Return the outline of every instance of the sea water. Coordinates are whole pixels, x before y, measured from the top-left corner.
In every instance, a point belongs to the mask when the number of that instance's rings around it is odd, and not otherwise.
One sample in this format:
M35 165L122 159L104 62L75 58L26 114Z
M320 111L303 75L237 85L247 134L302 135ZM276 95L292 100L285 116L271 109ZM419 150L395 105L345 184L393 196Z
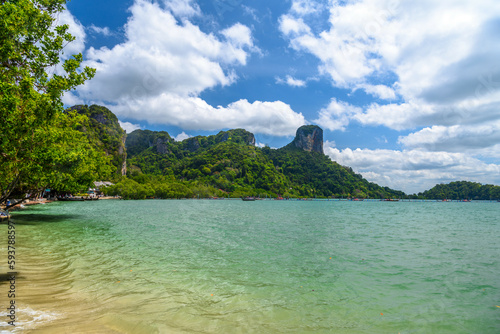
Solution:
M447 202L245 201L230 200L153 200L137 201L103 200L90 202L62 202L35 206L15 214L17 270L16 290L17 320L16 327L8 326L5 310L0 312L0 333L118 333L500 333L500 202L451 203ZM0 225L0 271L7 272L7 225ZM0 285L2 310L7 301L7 283Z

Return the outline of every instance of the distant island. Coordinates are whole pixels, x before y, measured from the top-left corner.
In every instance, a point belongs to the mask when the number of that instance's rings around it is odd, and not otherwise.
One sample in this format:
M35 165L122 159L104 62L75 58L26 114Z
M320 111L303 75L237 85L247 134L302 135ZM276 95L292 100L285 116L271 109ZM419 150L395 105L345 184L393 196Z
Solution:
M408 195L403 192L378 185L368 181L348 167L339 165L323 153L323 130L315 125L307 125L299 128L293 141L282 148L256 147L254 134L242 129L222 131L215 135L193 137L177 142L166 131L136 130L127 135L119 125L117 117L106 107L80 105L68 108L90 118L89 126L81 129L97 149L105 151L111 158L114 174L109 180L115 184L103 190L110 195L118 195L125 199L166 198L249 197L316 198L365 198L384 199L389 198L452 199L500 199L500 187L469 182L455 182L448 185L439 185L423 193Z

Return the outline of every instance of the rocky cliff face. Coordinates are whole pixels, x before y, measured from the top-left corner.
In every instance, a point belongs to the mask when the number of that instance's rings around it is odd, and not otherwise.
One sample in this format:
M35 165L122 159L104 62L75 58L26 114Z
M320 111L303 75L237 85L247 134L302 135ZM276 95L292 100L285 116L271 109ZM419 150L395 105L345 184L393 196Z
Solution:
M234 129L226 131L221 131L216 135L206 136L199 136L193 137L183 140L180 144L181 148L191 152L195 152L201 148L207 148L222 142L232 142L240 144L255 146L255 138L253 134L243 129Z
M170 154L169 143L175 142L166 131L135 130L127 136L126 145L129 158L139 154L143 151L153 146L157 154Z
M313 125L305 125L307 126L302 126L297 130L295 139L290 143L295 147L307 151L312 152L316 152L324 154L323 147L323 130L319 126Z
M197 151L200 147L199 138L197 137L190 137L192 138L188 138L183 141L184 148L191 152L193 152Z
M126 139L126 133L122 138L122 142L120 147L119 148L118 152L121 157L123 158L121 162L121 167L120 172L122 176L125 176L127 172L126 160L127 156L125 147Z
M127 153L125 147L126 132L120 127L117 117L110 110L105 107L94 105L89 106L85 105L77 105L68 109L78 112L79 114L86 115L89 119L89 127L83 127L81 131L85 132L91 141L98 147L102 148L108 155L112 157L112 163L116 168L116 172L125 176L126 170L126 163Z
M223 131L219 132L215 137L215 140L217 143L222 142L230 141L251 146L255 146L255 138L253 134L243 129L231 129L233 130Z

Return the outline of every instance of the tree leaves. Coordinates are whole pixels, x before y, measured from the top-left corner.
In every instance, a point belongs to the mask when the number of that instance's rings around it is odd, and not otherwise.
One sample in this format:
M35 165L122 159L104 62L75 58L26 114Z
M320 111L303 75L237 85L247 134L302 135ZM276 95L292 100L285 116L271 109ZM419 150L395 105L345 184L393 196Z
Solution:
M88 185L91 179L103 172L95 161L101 161L104 157L90 147L88 140L78 135L73 128L74 119L63 113L62 94L72 89L93 77L95 70L88 68L80 69L82 55L76 55L64 62L63 67L66 73L53 74L55 66L59 63L64 46L73 39L66 26L53 27L57 14L63 10L64 0L8 0L1 3L0 10L0 120L2 120L0 136L0 202L4 201L16 187L30 192L42 189L47 186L56 184L67 189L74 189Z

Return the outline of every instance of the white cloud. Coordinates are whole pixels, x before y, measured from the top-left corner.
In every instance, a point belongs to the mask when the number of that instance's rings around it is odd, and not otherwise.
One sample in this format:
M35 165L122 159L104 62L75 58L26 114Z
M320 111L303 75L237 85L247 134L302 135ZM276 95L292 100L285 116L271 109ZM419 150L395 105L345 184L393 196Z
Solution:
M64 105L67 106L71 106L85 104L84 101L77 96L73 94L70 92L65 92L62 97L61 99Z
M187 134L184 131L182 132L175 137L174 136L174 140L180 142L191 137L193 137Z
M87 99L113 101L127 96L133 99L138 96L156 96L166 91L187 96L218 85L227 85L234 81L233 74L224 72L220 63L237 63L242 61L244 50L236 48L231 44L221 42L213 34L206 34L186 20L180 26L170 12L161 8L159 4L139 0L130 8L132 15L125 28L127 40L111 49L103 48L97 50L92 48L88 51L86 64L97 69L96 77L80 89L80 94Z
M253 44L252 40L251 31L248 27L240 23L236 23L236 24L226 29L221 32L232 44L239 47L248 46L252 46Z
M107 27L98 27L92 24L88 29L97 34L101 34L105 36L110 36L111 34L111 32L109 28Z
M69 27L68 32L76 39L65 46L63 50L63 54L61 58L64 60L69 59L72 55L82 53L85 49L85 45L86 35L84 26L65 8L63 11L59 13L55 20L54 24L58 26L67 24Z
M242 49L245 48L253 52L261 53L260 49L254 45L250 28L240 23L237 23L232 26L228 28L221 31L221 34L225 36L228 41L229 45L233 47L227 48L226 52L230 52L234 54L234 56L242 65L246 65L246 60L249 54Z
M295 18L288 15L284 15L279 19L280 29L285 35L295 35L304 34L308 35L311 33L311 29L304 22L302 18Z
M342 165L349 166L369 180L383 186L387 186L409 193L417 193L429 189L439 183L447 183L452 181L461 180L500 184L500 164L488 164L462 153L436 152L428 152L420 150L409 150L399 151L376 149L378 150L358 149L354 150L348 149L340 150L326 142L324 146L325 154L329 155L331 159Z
M123 129L127 132L125 133L130 133L136 130L141 129L141 126L137 124L135 124L128 122L123 122L119 120L118 122L122 129Z
M359 86L366 91L365 92L380 99L389 100L393 100L396 98L396 94L394 90L394 89L385 85L376 85L364 84Z
M319 118L313 121L313 123L318 124L320 127L325 128L331 131L338 130L344 130L349 123L350 119L355 115L362 113L362 109L358 107L353 106L345 102L336 100L337 99L333 98L327 107L320 110L319 114Z
M252 17L253 20L257 22L260 22L260 18L258 16L258 12L256 9L242 4L241 6L245 14L251 17Z
M320 3L315 1L307 0L294 0L291 7L291 11L300 15L307 15L311 14L316 13L322 9L323 5Z
M153 3L143 0L137 0L130 9L131 15L125 27L126 41L111 48L89 49L85 65L97 68L96 77L78 89L78 93L83 99L107 106L121 118L178 126L186 130L214 130L241 127L256 133L271 133L275 135L289 135L294 133L297 127L306 123L303 115L295 112L286 104L280 101L268 102L240 100L232 103L225 107L213 107L199 97L200 92L219 86L231 85L236 79L233 67L245 65L250 52L258 50L253 44L251 30L243 24L238 23L221 31L222 40L212 33L206 33L185 18L179 23L170 11L179 12L182 4L192 5L189 1L167 2L167 8L162 7L160 3Z
M270 102L255 101L251 103L246 100L240 100L232 103L225 107L220 106L216 108L197 97L185 97L174 94L164 94L158 96L126 101L114 106L108 105L111 110L122 117L137 119L140 114L140 119L144 119L151 123L156 123L174 125L187 130L204 130L211 131L223 128L243 128L251 132L279 136L290 136L295 134L297 128L306 123L303 115L295 112L286 104L280 101Z
M60 63L55 66L52 71L49 72L49 75L55 74L65 76L66 72L63 67L64 61L68 60L74 55L79 54L84 52L85 48L86 35L84 26L68 11L64 4L64 10L56 16L52 26L53 30L56 26L69 25L68 31L75 39L71 42L66 44L63 49L61 54L59 56ZM70 93L65 93L62 97L63 103L68 105L74 102L82 102L79 98Z
M201 11L198 5L191 0L164 0L165 6L175 15L181 17L190 17L200 15Z
M289 75L287 75L285 79L280 78L276 78L276 82L279 84L285 84L294 87L305 87L306 85L306 81L300 79L296 79Z
M409 138L422 137L427 130L418 133L418 128L438 126L446 128L446 143L454 147L465 146L465 133L474 145L481 143L481 132L485 126L500 119L500 66L497 61L500 50L500 2L492 0L480 0L473 2L448 0L438 1L349 0L344 2L332 1L330 7L329 27L318 33L314 33L315 18L309 18L306 11L301 12L295 4L279 20L281 32L289 39L290 47L298 51L312 54L321 61L317 71L331 78L333 86L352 90L361 89L380 99L390 100L401 99L397 102L386 104L373 103L351 113L345 113L340 123L332 128L345 127L352 121L374 126L382 125L397 130L415 129L417 133ZM484 149L500 142L496 136L489 136L493 143L482 140ZM319 119L336 121L334 117L321 109ZM410 144L410 139L402 141ZM457 130L454 125L461 125Z
M468 152L475 155L480 154L482 149L497 145L500 141L500 120L498 121L476 126L456 125L447 127L445 126L436 126L428 127L404 137L399 137L399 142L408 147L419 148L423 148L430 151L437 151L444 150L454 152Z

